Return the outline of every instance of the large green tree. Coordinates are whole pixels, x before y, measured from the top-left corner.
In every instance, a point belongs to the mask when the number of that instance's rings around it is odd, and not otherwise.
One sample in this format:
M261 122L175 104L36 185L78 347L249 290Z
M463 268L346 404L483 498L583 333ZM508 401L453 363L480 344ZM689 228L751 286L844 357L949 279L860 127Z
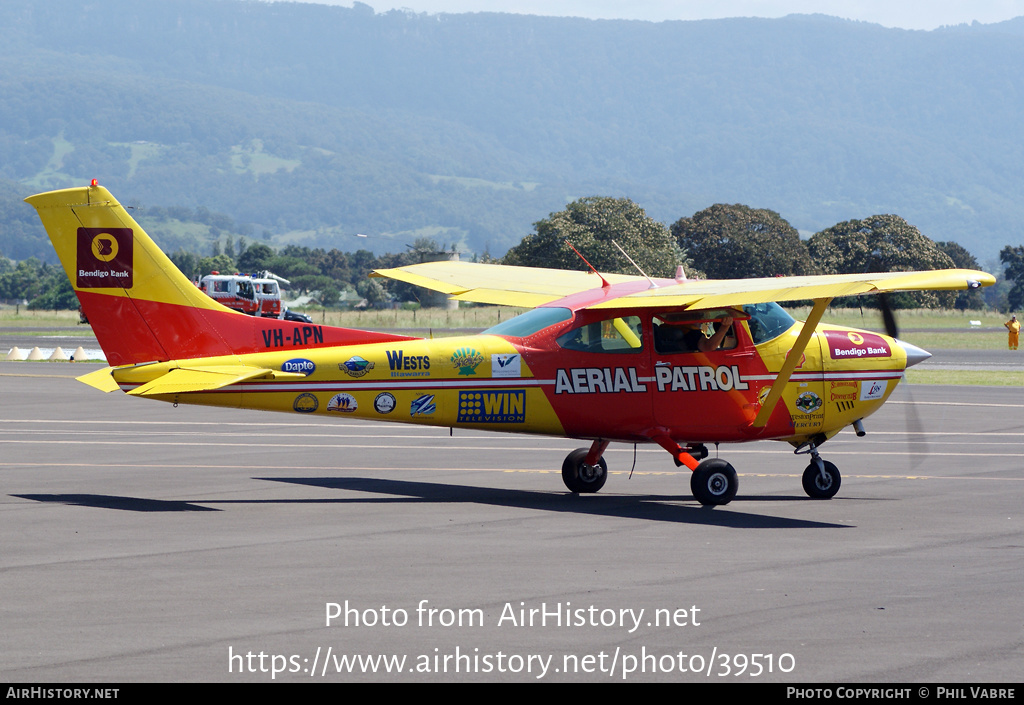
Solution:
M823 273L854 273L929 270L951 268L955 266L953 260L930 239L898 215L876 215L860 220L852 220L837 224L812 236L808 242L809 253ZM891 305L896 308L920 307L939 308L952 308L957 292L924 292L896 294L890 297Z
M607 273L639 274L613 243L620 245L648 276L671 277L675 275L676 267L683 262L683 254L664 225L650 218L642 208L627 198L589 197L574 201L565 208L534 224L535 231L509 250L502 260L504 264L574 270L588 270L586 264L565 244L567 239L599 271Z
M1000 260L1004 266L1004 278L1014 284L1008 294L1007 304L1011 310L1020 310L1024 305L1024 245L1012 246L1007 245L1000 251Z
M262 243L252 243L238 256L238 265L241 270L247 272L255 272L267 269L267 264L276 254L272 248Z
M681 218L671 226L671 232L680 247L693 259L694 265L712 279L748 278L812 274L814 270L805 245L794 228L776 212L765 209L754 209L744 205L717 204L689 216Z

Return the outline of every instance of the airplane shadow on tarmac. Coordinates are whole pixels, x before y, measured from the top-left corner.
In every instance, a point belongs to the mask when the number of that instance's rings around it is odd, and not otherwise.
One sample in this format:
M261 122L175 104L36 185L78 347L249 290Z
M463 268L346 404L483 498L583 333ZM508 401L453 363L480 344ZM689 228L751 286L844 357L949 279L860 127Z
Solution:
M316 504L404 503L423 502L443 504L464 503L666 522L708 525L737 528L783 529L802 528L853 528L848 525L745 513L736 511L737 502L770 498L738 498L728 507L683 506L677 503L683 498L673 495L626 495L604 494L581 495L564 492L542 492L412 481L365 478L306 478L265 477L253 479L388 496L267 500L160 500L96 494L21 494L13 496L34 501L140 512L223 511L210 505L311 503ZM791 501L814 501L801 497L791 497Z
M726 507L679 506L680 496L658 495L572 494L565 492L542 492L411 481L368 478L265 478L256 479L367 493L389 495L389 497L359 497L324 500L307 500L340 503L392 502L471 503L507 507L679 523L700 524L740 528L851 528L845 525L742 513Z
M221 511L216 509L202 506L186 501L175 501L97 494L19 494L11 496L36 501L99 508L116 509L128 511L143 512L212 511Z

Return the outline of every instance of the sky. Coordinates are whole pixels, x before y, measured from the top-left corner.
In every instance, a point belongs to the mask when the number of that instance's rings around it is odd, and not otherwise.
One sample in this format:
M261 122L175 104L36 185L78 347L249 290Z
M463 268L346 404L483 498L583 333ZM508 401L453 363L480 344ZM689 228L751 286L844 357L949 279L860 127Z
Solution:
M419 13L505 12L537 15L585 17L595 19L631 19L652 21L712 19L731 17L757 17L776 18L795 13L807 14L818 13L847 19L870 22L888 27L930 30L940 26L976 22L987 24L1024 15L1024 0L363 0L378 13L394 9L407 9ZM351 7L353 0L299 0Z

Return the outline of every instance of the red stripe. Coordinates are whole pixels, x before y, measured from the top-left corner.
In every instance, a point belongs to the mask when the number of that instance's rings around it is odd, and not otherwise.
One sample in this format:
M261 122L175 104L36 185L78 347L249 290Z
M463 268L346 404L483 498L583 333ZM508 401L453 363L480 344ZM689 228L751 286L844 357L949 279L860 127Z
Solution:
M234 313L79 291L78 297L110 365L114 366L153 361L248 354L261 352L351 345L410 340L414 337L257 317Z

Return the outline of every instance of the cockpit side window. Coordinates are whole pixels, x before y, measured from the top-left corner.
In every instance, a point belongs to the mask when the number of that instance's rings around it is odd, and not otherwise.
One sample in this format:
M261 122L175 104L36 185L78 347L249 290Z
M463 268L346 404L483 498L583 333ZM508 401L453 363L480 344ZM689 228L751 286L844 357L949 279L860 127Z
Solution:
M629 353L638 352L643 349L643 341L640 318L636 316L623 316L597 321L572 329L558 338L556 342L563 349L587 352L608 353Z
M702 340L711 340L722 325L721 320L703 320L698 316L690 315L682 316L669 314L652 317L653 331L656 351L661 354L700 352ZM738 344L734 329L731 325L729 330L725 332L717 349L734 349ZM707 313L711 315L721 313L716 311ZM724 316L714 315L716 319Z

